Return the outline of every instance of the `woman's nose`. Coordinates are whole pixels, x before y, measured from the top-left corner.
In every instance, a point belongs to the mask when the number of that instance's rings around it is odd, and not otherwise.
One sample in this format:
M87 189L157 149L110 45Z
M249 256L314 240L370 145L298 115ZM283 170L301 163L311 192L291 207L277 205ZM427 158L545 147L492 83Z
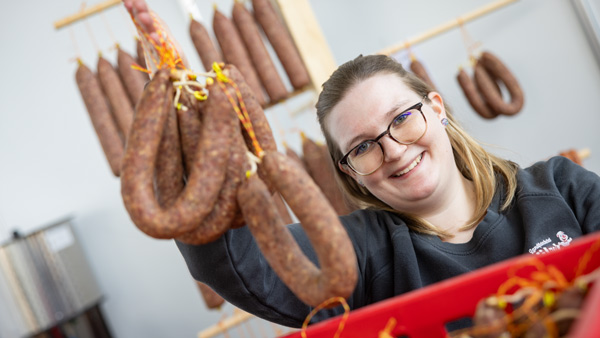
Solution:
M396 141L392 139L390 135L386 135L386 136L380 139L379 141L383 148L384 152L384 161L391 161L399 159L403 155L407 148L407 145L401 144Z

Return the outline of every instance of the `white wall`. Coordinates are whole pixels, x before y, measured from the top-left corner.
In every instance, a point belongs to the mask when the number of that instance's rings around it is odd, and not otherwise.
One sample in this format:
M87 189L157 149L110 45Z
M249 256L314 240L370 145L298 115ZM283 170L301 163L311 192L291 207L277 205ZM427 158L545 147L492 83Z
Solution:
M7 240L14 228L26 233L66 215L73 215L75 228L106 297L103 307L116 337L193 337L201 329L217 321L223 313L207 311L173 242L152 239L141 233L131 222L121 202L119 181L111 174L78 92L74 79L76 64L71 60L78 54L88 66L95 68L97 50L82 22L56 32L52 22L79 10L80 2L75 0L51 1L4 1L0 6L0 30L3 71L0 98L0 242ZM600 69L570 2L565 0L521 0L516 3L466 25L469 34L502 59L517 77L525 93L525 107L517 116L483 120L470 109L455 80L457 69L467 58L460 31L456 29L413 47L457 117L477 139L496 146L489 149L524 166L570 148L591 148L592 156L584 162L584 166L600 174L599 135L597 129L600 124ZM439 0L401 1L313 0L311 4L337 62L342 63L362 53L368 55L493 1L463 0L447 1ZM149 1L150 6L162 16L182 45L194 69L202 69L189 39L187 21L176 1ZM270 116L285 130L300 126L312 137L320 138L315 118L309 112L293 119L289 117L289 106L269 111ZM112 8L103 15L124 49L133 52L133 30L122 8ZM107 58L114 62L116 54L110 48L114 42L100 16L88 19L97 44ZM206 19L212 19L212 1L196 1ZM229 13L233 0L215 1L223 12ZM300 139L293 133L286 136L286 141L296 148ZM77 42L77 49L71 38L71 28Z

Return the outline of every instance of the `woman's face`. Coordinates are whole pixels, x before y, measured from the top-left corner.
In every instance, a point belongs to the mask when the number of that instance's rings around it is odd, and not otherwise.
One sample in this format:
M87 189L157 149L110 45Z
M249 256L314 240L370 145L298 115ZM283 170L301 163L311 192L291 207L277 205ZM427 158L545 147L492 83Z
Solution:
M384 150L384 159L381 167L371 174L364 176L359 175L346 166L339 166L344 172L363 184L373 195L396 210L423 216L450 195L448 190L456 186L458 178L457 171L450 142L444 127L441 123L446 114L441 96L434 91L428 94L429 101L423 101L422 110L427 121L427 129L423 137L413 144L407 145L399 144L388 135L379 140ZM422 97L410 89L397 74L378 74L355 85L347 92L345 96L332 110L327 118L326 125L333 139L344 154L363 141L375 138L382 133L399 113L421 101Z

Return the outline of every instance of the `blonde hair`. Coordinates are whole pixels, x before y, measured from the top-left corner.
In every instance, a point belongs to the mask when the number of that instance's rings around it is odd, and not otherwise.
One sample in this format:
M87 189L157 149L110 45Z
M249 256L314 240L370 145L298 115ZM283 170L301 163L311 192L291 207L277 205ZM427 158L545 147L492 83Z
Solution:
M383 55L360 56L340 66L323 85L323 89L316 105L318 119L336 170L336 180L344 192L349 202L362 209L372 208L386 210L402 215L411 229L419 232L447 238L452 237L449 233L438 229L427 221L417 216L397 211L373 195L365 188L361 186L350 176L341 171L337 164L343 155L337 144L332 138L326 127L327 117L335 105L339 103L353 86L377 74L397 74L407 86L420 96L426 96L433 89L413 74L405 70L397 61ZM473 216L461 230L466 230L474 228L485 215L488 208L499 185L496 175L503 177L505 192L501 210L508 208L514 197L517 183L516 174L518 167L515 163L497 157L488 152L461 127L453 116L449 107L444 103L447 118L449 122L446 129L453 151L454 157L457 167L464 177L472 181L475 188L476 208ZM428 97L424 102L429 102Z

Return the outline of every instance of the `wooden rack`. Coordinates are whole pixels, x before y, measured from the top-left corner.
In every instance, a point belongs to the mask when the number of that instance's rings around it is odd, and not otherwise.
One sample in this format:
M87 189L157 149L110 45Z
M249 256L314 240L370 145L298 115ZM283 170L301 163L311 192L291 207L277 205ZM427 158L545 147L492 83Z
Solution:
M120 4L123 0L109 0L102 2L93 6L86 8L79 12L68 16L64 18L54 22L55 29L59 29L69 25L73 23L86 18L91 15L101 12L109 8Z

